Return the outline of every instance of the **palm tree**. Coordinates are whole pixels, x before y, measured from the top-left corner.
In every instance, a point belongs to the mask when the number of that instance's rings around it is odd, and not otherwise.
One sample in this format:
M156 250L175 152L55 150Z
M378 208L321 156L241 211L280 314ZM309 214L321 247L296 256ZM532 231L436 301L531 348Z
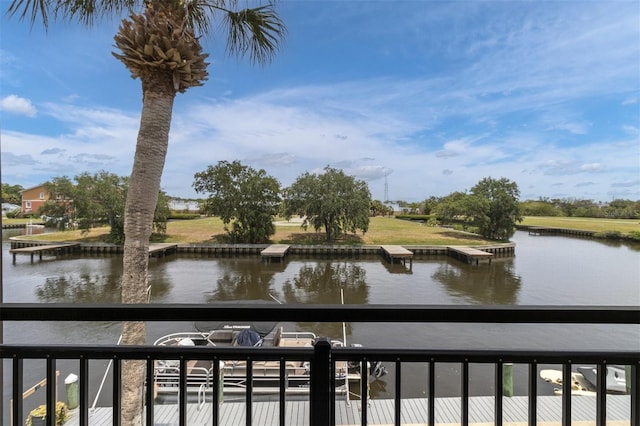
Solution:
M202 85L207 78L207 54L203 53L198 35L208 35L215 20L221 19L228 29L227 50L230 54L249 57L252 62L263 64L269 62L277 51L286 32L285 26L276 13L274 4L269 2L253 8L238 9L238 0L13 0L8 10L9 15L19 15L21 19L29 18L32 25L39 16L47 29L50 17L77 21L90 26L96 18L107 15L119 15L125 11L130 13L129 19L124 19L114 39L120 53L112 53L130 70L132 77L141 79L143 102L135 154L125 209L125 235L122 286L122 303L145 304L148 280L148 250L154 213L167 151L173 104L176 94L184 92L191 87ZM126 425L141 424L144 375L144 363L131 361L123 364L122 423ZM123 325L123 344L144 344L146 337L145 323L128 322Z

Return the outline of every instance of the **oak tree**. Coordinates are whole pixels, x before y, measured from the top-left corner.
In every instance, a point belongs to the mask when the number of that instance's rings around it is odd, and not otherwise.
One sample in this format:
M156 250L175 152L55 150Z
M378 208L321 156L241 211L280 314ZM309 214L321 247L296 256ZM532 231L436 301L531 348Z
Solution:
M270 176L262 169L256 170L237 161L229 162L220 160L216 166L209 166L206 170L196 173L193 186L197 193L209 193L201 208L206 214L215 215L220 217L232 242L259 243L268 241L269 237L275 233L275 227L273 220L278 211L280 200L280 184L276 179Z
M368 185L363 181L347 175L342 170L326 167L323 173L315 174L305 173L298 178L285 192L283 211L286 218L290 218L295 215L303 218L302 227L306 229L310 224L317 232L324 227L327 242L332 243L342 233L350 232L354 233L358 230L368 231L371 196Z

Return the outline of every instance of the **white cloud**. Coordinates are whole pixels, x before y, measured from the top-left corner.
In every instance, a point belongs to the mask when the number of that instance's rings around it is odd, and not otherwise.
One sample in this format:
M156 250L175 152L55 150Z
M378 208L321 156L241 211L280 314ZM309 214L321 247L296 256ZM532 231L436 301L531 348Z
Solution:
M4 111L10 112L15 114L24 115L30 117L35 117L37 114L37 110L29 99L23 98L12 94L0 99L0 109Z

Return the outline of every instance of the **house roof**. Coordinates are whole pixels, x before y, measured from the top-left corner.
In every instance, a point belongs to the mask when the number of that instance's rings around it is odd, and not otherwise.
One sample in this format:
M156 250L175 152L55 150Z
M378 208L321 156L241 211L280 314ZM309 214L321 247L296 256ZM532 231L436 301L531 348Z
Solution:
M34 189L41 187L43 187L46 185L43 183L29 188L25 188L20 191L20 193Z

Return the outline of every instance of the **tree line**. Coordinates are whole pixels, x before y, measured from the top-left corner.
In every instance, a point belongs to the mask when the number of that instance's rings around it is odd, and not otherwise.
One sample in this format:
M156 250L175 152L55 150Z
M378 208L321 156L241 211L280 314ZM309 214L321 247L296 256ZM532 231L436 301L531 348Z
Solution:
M45 183L44 188L50 197L36 214L49 226L62 230L71 229L79 229L86 233L92 228L106 225L110 228L109 241L116 244L122 244L124 240L124 211L126 198L129 186L129 179L106 171L100 171L93 174L86 172L79 174L72 179L66 176L56 177ZM152 224L154 232L161 233L166 233L166 224L170 215L169 202L169 196L160 190ZM19 185L7 186L7 190L15 190ZM5 184L3 184L3 203L5 192Z
M576 217L627 219L640 219L640 200L620 199L614 199L609 202L602 202L589 199L569 198L554 198L542 197L537 200L527 200L519 202L522 216ZM452 204L456 204L466 197L467 193L457 191L445 196L438 197L432 196L423 201L415 202L408 202L402 200L394 201L400 208L402 213L412 215L424 215L431 216L439 221L445 221L449 218L446 213Z
M287 221L296 216L302 219L301 227L324 233L326 242L332 243L346 234L368 231L370 216L393 215L393 209L382 201L372 199L367 183L332 167L326 167L319 173L304 172L288 187L282 187L279 181L262 169L258 170L237 161L219 161L194 175L193 187L203 198L198 199L200 214L219 217L224 223L226 240L231 243L266 243L275 232L274 218L280 217ZM83 173L72 179L65 176L55 178L44 185L51 198L38 213L51 225L62 229L77 228L86 231L94 227L107 225L110 229L109 241L120 245L124 240L124 212L129 179L104 171L93 174ZM461 224L464 229L494 240L506 240L514 233L516 222L522 220L517 184L505 178L495 179L489 177L483 179L468 192L455 192L445 197L432 197L424 202L424 212L433 214L429 224ZM153 232L164 233L171 214L168 195L160 190L153 223Z

